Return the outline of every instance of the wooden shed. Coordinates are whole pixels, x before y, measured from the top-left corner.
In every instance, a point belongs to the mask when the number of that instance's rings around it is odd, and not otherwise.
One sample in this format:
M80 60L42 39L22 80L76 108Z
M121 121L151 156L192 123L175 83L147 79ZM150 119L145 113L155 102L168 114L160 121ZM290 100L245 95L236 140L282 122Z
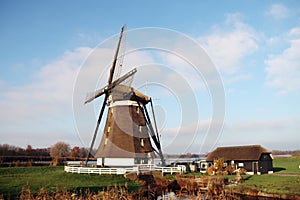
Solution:
M241 146L223 147L219 147L210 153L208 155L206 159L207 162L211 162L213 163L215 159L224 159L226 165L235 165L237 169L242 168L246 169L248 173L257 174L262 174L273 173L273 159L271 153L271 152L259 145L252 145L250 146Z

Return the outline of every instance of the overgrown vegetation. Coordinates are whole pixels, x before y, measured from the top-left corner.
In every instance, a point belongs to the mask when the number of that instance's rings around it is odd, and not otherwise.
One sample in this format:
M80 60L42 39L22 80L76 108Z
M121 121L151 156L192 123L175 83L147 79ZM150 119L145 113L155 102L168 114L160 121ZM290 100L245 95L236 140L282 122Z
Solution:
M133 194L129 193L126 187L115 186L113 187L109 187L105 190L98 190L97 192L93 192L88 189L84 191L82 189L78 192L74 191L58 190L54 192L49 193L45 188L40 188L38 192L36 193L32 193L32 192L29 185L25 185L27 186L23 187L18 199L23 200L42 200L40 199L47 200L59 200L59 199L63 200L67 199L78 200L88 199L86 200L95 199L107 200L116 199L126 199L128 200L133 199Z
M207 167L206 173L209 175L230 175L238 173L241 175L247 174L246 173L247 171L243 168L241 168L237 171L235 166L233 165L229 165L225 167L224 166L224 159L220 158L221 159L215 159L214 161L214 165L213 165L208 168Z

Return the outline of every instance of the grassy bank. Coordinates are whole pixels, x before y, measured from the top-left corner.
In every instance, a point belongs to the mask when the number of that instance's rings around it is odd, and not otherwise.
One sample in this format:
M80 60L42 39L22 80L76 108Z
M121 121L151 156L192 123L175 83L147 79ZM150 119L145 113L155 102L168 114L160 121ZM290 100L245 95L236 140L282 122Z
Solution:
M90 175L86 174L73 174L64 172L63 167L14 167L10 168L0 168L0 195L2 194L6 197L10 197L15 198L28 183L30 186L30 190L34 195L38 192L40 188L44 188L49 193L62 190L69 191L76 191L89 189L92 192L96 192L99 190L105 189L109 186L115 186L113 185L124 186L127 181L130 190L135 190L140 187L138 184L126 179L121 175L101 175L101 176L93 174ZM300 169L298 168L300 163L300 158L278 158L273 161L275 174L259 175L252 175L254 176L246 175L244 176L245 182L233 189L240 191L250 189L266 193L285 194L300 194ZM233 176L228 176L229 180L235 177ZM172 179L173 176L169 177L167 174L166 178ZM194 175L201 176L199 173Z
M64 172L63 167L21 167L19 168L0 168L0 193L7 197L9 196L13 198L19 194L23 187L25 187L27 183L30 185L30 189L32 193L36 193L40 188L44 188L48 192L54 192L58 190L84 190L88 188L91 191L96 191L104 189L109 186L119 185L120 186L124 186L127 181L130 190L133 190L139 187L136 183L126 180L123 176L111 175L106 175L98 176L100 175L77 174L71 174Z
M244 176L245 182L235 188L238 190L248 190L246 189L256 190L264 193L285 194L300 194L300 171L299 166L300 162L300 158L294 158L277 158L273 160L274 174L256 175L251 176L249 175Z
M273 164L275 173L288 174L300 174L300 170L299 168L300 162L300 158L292 157L288 157L290 158L276 158L273 160Z
M245 176L245 181L242 185L238 185L236 189L241 190L248 190L246 189L256 190L260 192L274 194L300 194L300 176L286 176L266 175L255 175L251 176Z

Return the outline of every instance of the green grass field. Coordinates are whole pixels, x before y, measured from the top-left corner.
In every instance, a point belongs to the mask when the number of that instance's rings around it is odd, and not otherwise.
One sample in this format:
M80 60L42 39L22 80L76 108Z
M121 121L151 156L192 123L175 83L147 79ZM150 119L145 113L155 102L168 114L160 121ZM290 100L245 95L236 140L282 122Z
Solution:
M121 175L101 175L73 174L64 172L63 167L14 167L12 168L0 168L0 194L4 195L4 197L11 197L12 199L19 195L23 187L25 187L27 183L30 185L30 189L32 193L36 193L41 188L47 189L45 191L52 192L63 190L71 191L83 189L84 190L88 189L92 192L96 192L110 186L118 185L123 187L127 181L130 190L137 190L140 186L136 183L130 181L126 179ZM239 189L255 189L266 193L289 194L300 194L300 169L298 168L300 163L300 158L277 158L279 159L274 159L273 164L275 170L275 174L261 175L244 175L245 181L241 186L240 184Z
M40 188L44 188L49 192L54 192L58 190L84 190L88 189L93 192L104 189L109 186L119 185L120 186L124 186L127 181L130 190L138 189L139 185L126 179L121 175L101 175L101 176L93 174L73 174L64 172L63 167L21 167L19 168L15 167L13 168L0 168L0 194L3 194L5 198L9 196L14 198L21 192L22 188L26 186L27 182L30 186L31 193L36 193Z
M264 193L285 194L300 194L300 176L285 176L265 175L256 175L252 176L245 176L245 181L241 186L245 188L254 189Z
M241 185L237 186L244 189L254 189L263 192L267 193L284 194L300 194L300 171L299 166L300 162L300 158L277 158L273 160L274 174L256 175L251 176L249 175L244 176L245 182Z
M276 158L273 160L273 164L274 170L276 173L289 174L300 174L300 170L299 168L300 162L300 158L297 158L291 157L289 158Z

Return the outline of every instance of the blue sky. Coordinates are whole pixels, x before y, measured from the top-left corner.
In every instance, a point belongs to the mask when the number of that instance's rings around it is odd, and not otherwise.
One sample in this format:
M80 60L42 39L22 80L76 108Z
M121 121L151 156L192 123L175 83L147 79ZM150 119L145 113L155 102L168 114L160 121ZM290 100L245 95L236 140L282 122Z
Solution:
M128 31L146 27L154 27L177 31L193 39L203 48L218 70L224 86L225 98L225 117L223 130L214 146L260 144L271 150L276 149L299 149L300 111L299 105L300 93L300 2L291 1L251 1L247 3L234 1L193 1L187 2L161 1L132 1L128 2L120 1L75 1L0 1L0 142L25 147L28 143L35 147L48 147L59 141L64 141L73 146L88 146L92 134L88 128L85 133L78 129L73 112L73 92L78 72L95 47L118 33L122 25L126 23ZM193 137L193 141L180 142L172 139L172 133L178 126L177 122L180 117L180 109L176 112L177 105L175 96L157 87L144 85L141 90L158 99L155 103L159 117L163 144L165 151L178 153L187 152L199 153L203 137ZM169 66L166 68L158 68L153 70L171 70L166 72L185 79L195 92L199 118L192 122L198 124L200 129L207 126L211 119L211 97L209 91L193 88L197 84L189 73L183 74L176 67L179 63L170 55L159 52L140 52L140 54L130 54L126 62L134 67L134 63L154 62ZM92 104L97 114L101 99ZM107 54L108 60L113 57L113 47ZM92 118L90 124L85 126L93 129L95 124ZM172 89L172 81L163 83ZM99 73L105 70L99 62ZM143 80L137 73L136 80ZM186 135L177 137L182 140ZM182 127L187 132L189 127Z

